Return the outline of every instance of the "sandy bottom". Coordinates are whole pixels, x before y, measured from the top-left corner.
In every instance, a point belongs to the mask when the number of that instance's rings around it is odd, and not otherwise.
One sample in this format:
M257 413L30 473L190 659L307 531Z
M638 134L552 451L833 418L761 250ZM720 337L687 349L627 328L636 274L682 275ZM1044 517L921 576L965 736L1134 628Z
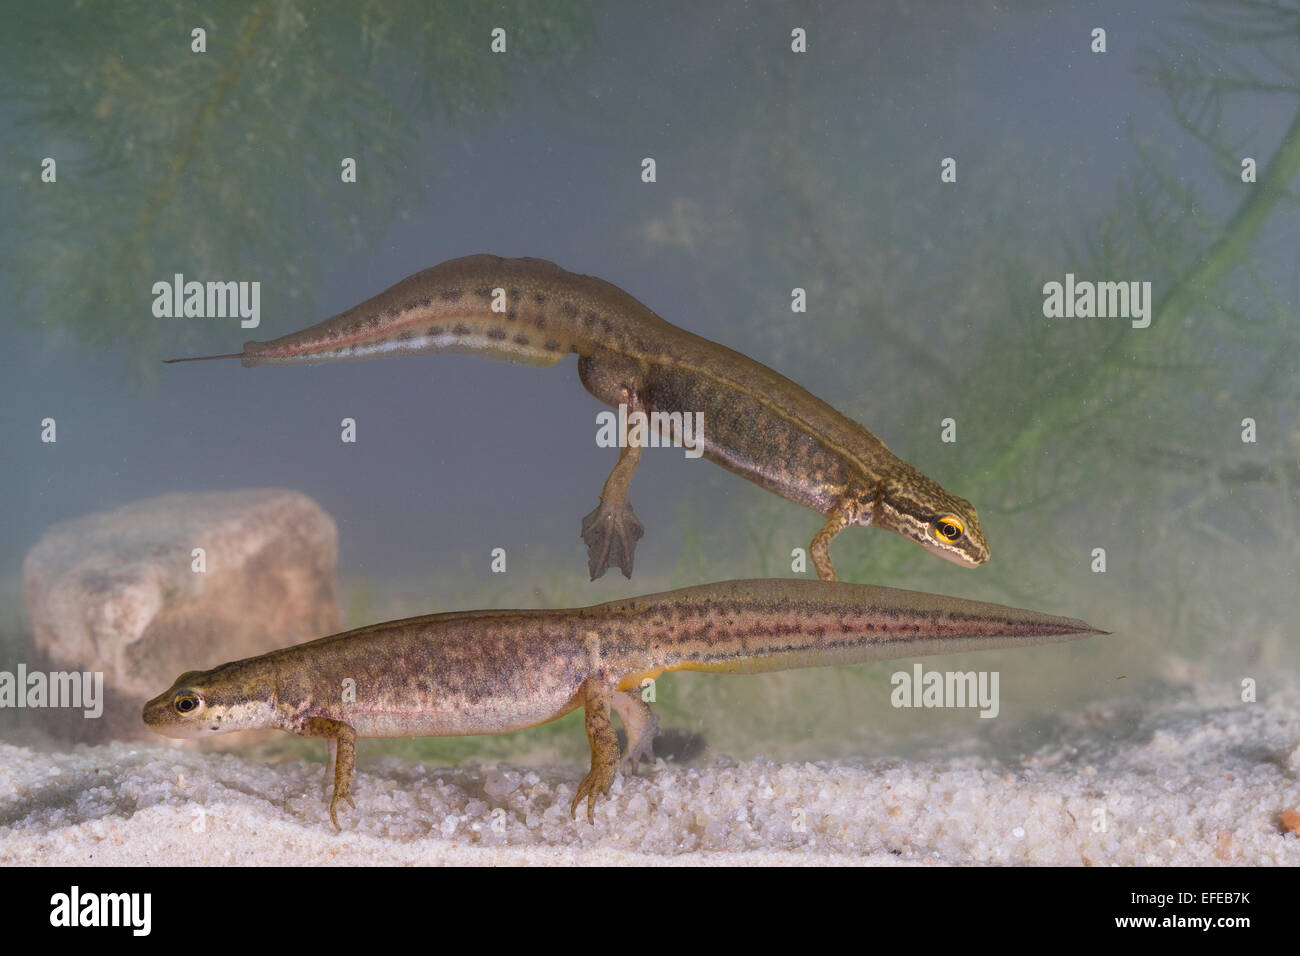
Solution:
M324 766L305 762L257 763L232 755L202 754L160 746L118 743L51 753L0 743L0 864L420 864L829 864L1300 865L1300 836L1286 829L1300 803L1300 691L1293 686L1260 703L1239 704L1220 689L1189 689L1157 704L1104 706L1061 718L1058 741L1010 761L989 755L822 763L710 760L700 766L656 765L635 778L620 774L609 799L598 804L595 825L570 820L567 809L582 771L577 767L427 767L389 758L368 765L355 782L356 809L342 815L343 833L333 831L322 799Z

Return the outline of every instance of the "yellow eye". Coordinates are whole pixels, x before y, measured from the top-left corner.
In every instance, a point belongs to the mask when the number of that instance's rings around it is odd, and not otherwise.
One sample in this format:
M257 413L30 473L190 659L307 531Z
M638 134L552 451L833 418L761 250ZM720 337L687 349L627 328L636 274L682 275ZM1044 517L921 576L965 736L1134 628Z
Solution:
M958 517L952 515L938 518L933 525L933 534L940 542L954 542L961 538L964 531L964 526Z
M197 710L201 705L201 699L198 695L191 692L187 692L179 695L174 700L173 705L176 711L181 714L190 714Z

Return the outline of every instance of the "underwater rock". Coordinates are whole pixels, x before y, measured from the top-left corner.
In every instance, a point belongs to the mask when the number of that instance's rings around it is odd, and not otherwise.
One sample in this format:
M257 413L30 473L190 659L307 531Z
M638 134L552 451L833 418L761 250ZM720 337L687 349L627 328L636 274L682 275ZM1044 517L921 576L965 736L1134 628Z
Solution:
M79 739L146 735L140 705L184 671L204 668L337 632L341 622L336 593L337 529L333 519L310 497L281 488L225 492L168 494L53 525L27 555L24 565L25 605L37 647L55 667L103 673L109 703L101 720L89 720L76 732Z

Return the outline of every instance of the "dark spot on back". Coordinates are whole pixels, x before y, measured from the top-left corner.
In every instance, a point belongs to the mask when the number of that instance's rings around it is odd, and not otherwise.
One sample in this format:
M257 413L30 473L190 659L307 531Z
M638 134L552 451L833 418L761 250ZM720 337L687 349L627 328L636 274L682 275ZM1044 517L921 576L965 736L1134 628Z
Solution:
M518 315L517 309L510 307L506 313L506 319L512 321L517 319Z
M567 300L561 303L560 310L564 316L571 319L576 317L578 314L578 307L571 301Z
M415 334L414 330L408 328L403 330L396 335L397 339L404 341L414 338Z
M463 297L463 290L459 288L444 289L440 297L445 301L453 302L458 301ZM425 300L427 305L428 300Z
M529 339L526 335L518 334L514 338L515 343L521 346L525 346L529 345Z
M480 287L475 289L475 293L478 297L491 300L492 296L492 290L487 287Z
M545 303L547 301L547 297L544 293L536 292L533 297L535 302L539 304Z
M505 330L498 328L490 328L487 333L488 338L499 341L507 338L507 333Z
M470 327L462 323L459 323L454 326L452 330L455 335L461 336L470 335Z
M545 349L548 351L558 351L561 347L559 343L553 340L550 340L545 343Z
M599 316L593 311L586 311L583 317L584 325L589 328L593 328L599 320Z

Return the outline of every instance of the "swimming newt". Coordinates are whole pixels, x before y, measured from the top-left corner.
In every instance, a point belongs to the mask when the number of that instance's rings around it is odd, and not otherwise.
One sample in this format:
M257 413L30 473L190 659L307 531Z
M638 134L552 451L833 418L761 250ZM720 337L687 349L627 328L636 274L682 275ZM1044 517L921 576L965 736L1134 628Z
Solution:
M789 500L805 505L828 519L811 542L810 554L820 579L837 579L828 551L832 540L846 527L873 525L892 530L960 566L975 567L990 555L974 508L895 456L873 433L782 375L744 355L672 325L618 287L595 277L571 273L546 260L475 255L448 261L411 276L365 302L309 328L266 342L247 341L241 353L169 361L241 358L243 366L299 364L389 355L447 352L471 353L528 365L549 366L576 352L581 383L598 399L632 413L703 413L702 456ZM624 447L601 492L599 506L584 518L581 528L593 581L612 564L630 578L635 547L645 530L628 502L628 488L642 448ZM654 422L662 439L673 439L662 416Z
M621 759L610 710L618 714L628 735L626 758L632 770L649 751L658 723L638 692L645 681L676 670L749 673L1065 641L1102 633L1082 621L975 601L883 587L818 581L774 579L723 582L567 610L502 610L443 613L370 626L179 677L168 690L144 705L143 721L155 731L171 737L196 737L236 730L273 728L330 741L334 784L329 813L335 827L341 802L350 802L357 737L450 736L501 733L552 721L582 706L592 761L571 802L571 816L585 797L591 822L597 795L607 795Z

